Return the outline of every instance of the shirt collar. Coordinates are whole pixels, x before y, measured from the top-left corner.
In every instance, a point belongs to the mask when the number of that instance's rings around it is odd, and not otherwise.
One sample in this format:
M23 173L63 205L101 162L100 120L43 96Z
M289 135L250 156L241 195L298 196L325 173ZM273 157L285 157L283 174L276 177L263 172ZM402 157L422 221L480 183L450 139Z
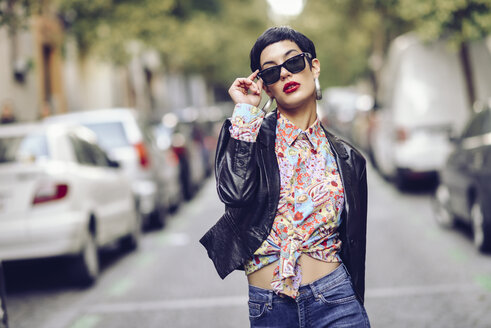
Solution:
M316 120L306 131L304 131L296 126L283 115L278 110L278 121L277 123L278 135L282 137L286 141L289 146L291 146L301 133L305 134L313 147L315 151L322 141L321 138L324 134L322 127L318 118Z

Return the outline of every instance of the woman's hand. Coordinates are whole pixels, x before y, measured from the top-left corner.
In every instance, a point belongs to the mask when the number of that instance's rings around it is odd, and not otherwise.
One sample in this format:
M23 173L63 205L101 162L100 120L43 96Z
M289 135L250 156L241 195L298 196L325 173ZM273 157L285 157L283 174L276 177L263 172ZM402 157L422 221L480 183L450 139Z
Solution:
M261 99L261 94L263 83L261 79L256 82L253 81L257 76L259 70L257 70L248 77L246 78L237 78L230 87L228 92L235 104L240 103L246 103L257 107L260 103Z

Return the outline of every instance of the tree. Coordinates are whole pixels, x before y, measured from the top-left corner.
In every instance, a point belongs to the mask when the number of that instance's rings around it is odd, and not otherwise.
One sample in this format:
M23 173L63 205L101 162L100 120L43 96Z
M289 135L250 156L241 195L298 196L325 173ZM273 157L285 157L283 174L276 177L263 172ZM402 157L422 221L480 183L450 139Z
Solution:
M203 74L210 82L223 83L237 74L244 74L244 68L249 67L246 60L251 42L266 27L267 17L265 11L260 9L264 4L263 0L244 1L238 0L227 1L213 0L127 0L123 1L107 0L88 2L84 0L60 0L60 11L69 32L74 35L81 49L93 53L119 64L126 64L135 50L130 46L136 42L144 49L153 49L159 52L167 70L188 73L195 72ZM260 15L250 15L257 11Z
M395 11L394 4L398 0L339 0L326 2L316 1L309 1L301 15L291 22L293 26L313 39L317 49L317 54L321 61L321 83L323 87L335 85L346 85L354 83L361 78L370 78L375 90L377 86L377 74L390 41L397 36L407 31L411 28L410 24L402 20Z
M441 38L447 39L454 48L459 49L460 57L465 77L469 104L472 106L476 102L476 97L474 88L472 67L469 52L469 43L473 41L483 39L491 34L491 0L435 0L431 1L421 0L399 0L398 10L402 18L413 23L416 29L425 40L433 40Z
M376 90L377 85L377 72L391 40L403 33L415 29L423 40L430 41L445 38L453 48L458 49L465 74L469 103L472 104L476 101L468 46L469 42L482 39L491 34L491 0L342 0L327 2L309 1L303 13L292 23L300 29L311 35L315 41L323 68L330 76L322 78L326 86L336 84L349 84L361 77L371 77Z

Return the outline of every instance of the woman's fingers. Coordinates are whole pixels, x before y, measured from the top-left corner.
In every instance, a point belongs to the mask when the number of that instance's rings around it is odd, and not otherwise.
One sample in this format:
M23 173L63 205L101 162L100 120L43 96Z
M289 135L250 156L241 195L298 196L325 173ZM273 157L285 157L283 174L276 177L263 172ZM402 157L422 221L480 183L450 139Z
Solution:
M229 93L232 99L235 103L244 102L249 103L255 106L259 104L261 98L262 84L262 80L259 79L257 82L254 81L257 77L259 70L257 70L247 77L240 78L236 78L229 90Z
M240 88L243 93L251 92L255 94L259 94L261 92L262 84L261 81L255 82L253 80L257 74L258 70L246 78L237 78L234 83L233 86ZM258 85L258 83L261 83L261 85Z
M252 73L248 78L248 79L252 81L256 78L258 73L259 73L259 70L258 69Z
M251 82L251 92L252 92L257 95L260 94L261 90L261 86L257 85L259 84L257 83L261 81L255 82L254 83L254 79L256 79L257 75L259 72L259 70L256 70L246 79Z

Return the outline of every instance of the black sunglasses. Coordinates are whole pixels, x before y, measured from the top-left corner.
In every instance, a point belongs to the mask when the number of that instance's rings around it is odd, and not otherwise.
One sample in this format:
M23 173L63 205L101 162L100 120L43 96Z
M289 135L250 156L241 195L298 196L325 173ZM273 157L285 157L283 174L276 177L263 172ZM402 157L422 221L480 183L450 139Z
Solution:
M304 57L311 59L312 57L310 53L305 52L290 58L280 65L272 66L260 71L258 75L263 81L267 85L275 83L280 79L281 69L283 67L293 74L301 72L305 69L305 62Z

